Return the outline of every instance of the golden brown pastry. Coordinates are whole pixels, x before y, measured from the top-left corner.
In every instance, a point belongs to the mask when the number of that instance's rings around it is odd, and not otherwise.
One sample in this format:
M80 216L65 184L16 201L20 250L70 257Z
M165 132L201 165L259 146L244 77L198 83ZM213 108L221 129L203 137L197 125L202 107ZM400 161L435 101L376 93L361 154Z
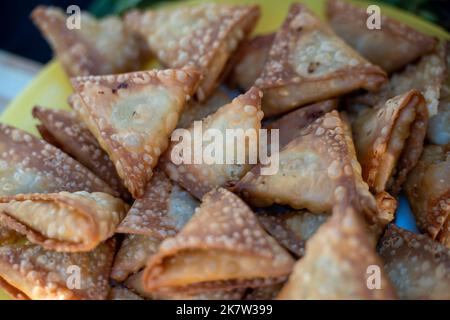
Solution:
M58 149L28 133L21 130L4 124L0 124L0 195L4 196L22 193L49 193L62 191L73 192L77 191L98 192L108 193L112 195L119 195L104 182L79 163Z
M390 225L382 239L380 241L379 252L384 262L384 268L400 299L442 299L446 300L450 299L450 249L438 243L423 235L413 233L398 227L394 225Z
M338 99L331 99L308 105L290 112L273 121L271 121L264 127L270 130L275 129L279 129L279 148L281 148L291 141L294 138L299 135L301 129L308 125L318 118L331 111L337 109L338 105Z
M253 137L254 141L249 140L252 135L248 135L246 139L235 139L234 150L226 145L230 143L225 138L222 145L223 147L222 164L215 161L209 163L202 157L200 163L195 164L195 147L194 142L200 140L202 144L203 155L207 149L216 146L214 138L208 141L202 137L195 136L195 123L189 128L187 133L191 140L187 142L181 141L173 141L170 146L161 162L161 166L163 169L172 180L178 183L193 195L199 199L206 193L216 187L224 186L228 181L240 179L251 167L250 160L250 150L257 151L258 141L258 135L263 115L261 109L261 92L255 86L246 93L239 96L220 108L213 114L203 119L200 123L203 133L211 129L219 130L223 137L226 137L226 129L232 129L253 130L255 134ZM185 145L190 146L192 151L188 164L183 161L177 165L173 158L183 152L179 149ZM239 158L236 156L237 150L244 150L245 154L245 160L238 164ZM226 162L227 153L234 155L232 164Z
M424 148L422 156L414 169L409 174L404 186L411 208L415 216L419 228L433 239L445 245L450 248L450 149L450 145L443 146L433 145L429 145Z
M292 4L287 17L281 28L276 34L273 44L261 75L255 83L264 93L263 104L263 110L266 117L277 115L307 104L335 97L363 88L371 91L378 90L381 85L387 81L386 73L380 68L369 63L341 39L325 24L302 4Z
M362 176L374 193L378 193L387 190L391 191L394 195L398 194L402 185L411 169L416 165L422 151L427 128L428 114L424 97L418 90L412 90L390 99L374 108L367 108L355 119L352 125L354 141L358 159L362 168Z
M117 229L117 232L150 236L154 238L162 240L169 236L175 236L178 231L183 227L192 216L199 203L196 199L191 196L188 192L169 180L169 178L158 168L147 186L143 197L136 200L126 216Z
M435 38L427 36L400 22L385 15L381 15L380 28L371 30L367 27L368 15L365 8L353 5L345 1L337 0L328 0L326 10L327 17L333 30L350 45L358 51L361 55L374 64L379 66L389 73L397 70L412 62L421 56L433 50L437 43Z
M116 75L72 78L72 83L75 90L81 97L74 105L77 114L84 122L114 163L118 174L134 198L138 198L143 195L146 184L150 179L159 157L167 149L170 135L175 128L186 101L195 90L200 77L199 73L192 69L177 70L169 69L167 70L155 70Z
M234 191L238 192L253 205L259 207L265 207L274 204L288 205L297 209L307 209L314 213L331 212L332 205L337 202L347 187L346 182L357 186L359 196L369 208L376 208L375 200L368 190L367 184L361 178L361 168L357 161L348 126L337 111L332 111L317 119L312 123L301 130L297 137L285 146L279 153L279 171L273 175L260 175L262 165L256 166L250 171L233 187Z
M150 49L163 65L173 68L180 68L184 66L192 66L198 68L204 76L196 93L197 100L203 101L210 96L219 84L227 63L235 52L240 42L244 40L253 29L260 16L259 5L247 5L237 6L214 3L207 3L194 6L183 6L150 10L143 12L134 11L127 14L125 18L126 24L133 30L142 35Z
M446 51L447 78L441 87L438 107L437 108L437 112L434 116L430 117L427 133L427 138L432 144L445 145L450 143L450 71L450 41L446 41Z
M214 113L222 106L226 104L230 101L230 98L225 90L219 87L205 102L200 102L193 100L188 103L184 109L183 113L181 115L176 128L186 128L190 126L194 121L201 120L207 116Z
M123 282L131 275L138 272L144 268L150 256L156 253L161 240L150 236L138 234L126 234L121 246L115 257L111 273L111 278L119 282Z
M95 192L91 193L80 191L72 193L63 191L58 193L40 194L20 194L13 196L0 196L0 222L4 225L27 236L28 240L50 250L69 252L89 251L94 249L99 243L113 236L116 228L125 215L128 207L121 199L115 198L108 194Z
M143 282L145 290L151 292L200 292L272 285L283 281L292 268L293 260L287 252L271 237L264 230L259 224L254 214L243 201L230 192L223 189L215 189L204 196L202 204L193 217L175 237L164 240L155 255L151 257L143 275Z
M0 285L16 299L51 300L59 299L66 300L102 300L107 298L110 289L108 277L113 259L115 243L113 239L98 245L93 251L78 253L64 253L46 250L39 246L28 242L9 244L0 246Z
M66 72L70 77L119 73L139 70L147 55L146 50L142 45L142 41L139 36L127 30L119 17L111 16L98 20L86 12L81 12L79 28L69 29L68 24L70 18L61 9L54 7L37 6L33 11L31 17L34 22L51 46Z
M32 109L33 117L41 122L36 126L44 140L62 150L85 166L95 174L109 184L115 190L119 193L124 200L128 201L132 198L128 191L123 185L117 173L113 163L109 158L105 151L101 148L94 136L90 132L84 123L77 118L75 112L58 109L50 109L37 106Z
M142 279L143 275L143 271L142 271L129 277L125 283L132 291L138 293L142 297L146 299L155 300L224 300L241 300L245 293L246 288L240 288L229 290L219 290L196 293L176 292L156 292L158 293L146 291Z
M273 41L275 37L275 33L264 35L259 35L252 38L242 44L236 54L232 68L227 80L228 84L246 91L250 89L253 86L260 75L263 69L271 48Z
M375 251L367 232L357 207L338 205L334 210L332 215L318 230L306 244L306 254L296 264L288 281L279 294L277 299L289 300L316 299L396 299L396 294L383 269L382 261ZM379 282L372 279L373 269L376 270Z
M437 113L441 87L446 78L447 68L445 58L445 46L441 44L432 52L422 57L417 63L408 65L406 68L392 75L388 83L384 84L378 92L370 92L365 94L361 94L349 99L348 105L357 104L372 107L384 103L389 99L402 94L411 90L416 89L421 91L426 101L429 118Z
M301 258L305 252L305 245L307 241L328 218L330 214L324 213L312 213L306 210L294 210L282 207L273 207L261 209L256 212L258 220L268 233L272 236L284 247L296 256Z

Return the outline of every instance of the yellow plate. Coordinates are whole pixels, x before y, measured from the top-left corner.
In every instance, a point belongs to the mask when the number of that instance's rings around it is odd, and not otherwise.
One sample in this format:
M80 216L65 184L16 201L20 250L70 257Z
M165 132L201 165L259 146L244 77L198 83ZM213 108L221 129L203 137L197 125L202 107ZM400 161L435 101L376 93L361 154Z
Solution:
M39 105L52 108L69 108L66 100L72 91L67 77L57 61L52 61L42 69L42 70L23 92L16 97L11 103L0 118L1 122L10 124L35 134L38 134L35 126L36 122L31 115L31 110L34 105ZM239 4L250 3L260 3L262 10L262 17L254 33L266 33L274 31L278 28L284 19L289 5L294 2L300 2L304 3L322 17L324 16L324 10L325 0L305 0L301 1L283 0L215 0L218 2ZM450 34L441 28L425 21L415 16L380 3L382 13L390 16L405 23L426 34L435 36L444 39L450 39ZM211 0L190 0L186 3L192 4L203 2L211 2ZM8 296L0 290L0 299L8 299ZM358 1L352 1L363 6L365 2Z

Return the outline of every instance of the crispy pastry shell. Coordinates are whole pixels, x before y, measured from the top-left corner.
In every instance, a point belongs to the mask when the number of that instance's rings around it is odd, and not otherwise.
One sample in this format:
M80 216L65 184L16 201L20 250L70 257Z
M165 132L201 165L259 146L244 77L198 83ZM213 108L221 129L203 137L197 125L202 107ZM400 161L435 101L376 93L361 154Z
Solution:
M48 250L71 252L88 251L92 250L101 242L111 237L114 233L117 226L126 213L127 205L119 199L104 193L89 193L82 191L72 193L64 192L44 194L20 194L13 196L6 196L0 197L0 220L2 224L14 230L27 236L28 240L41 246Z
M368 62L342 40L324 23L303 5L295 3L291 5L288 15L280 30L276 34L273 44L261 75L255 83L264 93L263 104L263 110L266 117L281 114L304 105L336 97L363 88L371 91L378 90L381 85L387 81L387 77L384 71Z
M146 184L150 179L159 157L168 145L169 136L175 128L186 101L196 88L200 76L198 72L192 69L178 70L155 70L116 75L72 78L72 83L77 93L82 97L73 107L114 163L118 174L134 198L138 198L143 195Z
M104 182L79 163L61 151L42 140L35 137L19 129L4 124L0 124L0 195L6 196L22 193L50 193L62 191L73 192L77 191L98 192L108 193L112 195L118 195Z
M381 21L381 29L374 29L372 30L367 27L368 15L365 8L356 6L344 1L338 0L328 0L327 3L326 13L330 24L334 31L350 45L354 48L364 57L374 64L379 66L388 72L393 72L401 68L425 54L433 50L437 43L435 38L427 36L404 24L382 14Z
M293 261L289 254L271 237L264 231L251 211L242 200L223 188L209 192L203 199L201 207L183 229L173 238L166 239L161 245L157 254L151 257L143 274L144 287L148 292L200 292L269 285L283 281L292 268Z

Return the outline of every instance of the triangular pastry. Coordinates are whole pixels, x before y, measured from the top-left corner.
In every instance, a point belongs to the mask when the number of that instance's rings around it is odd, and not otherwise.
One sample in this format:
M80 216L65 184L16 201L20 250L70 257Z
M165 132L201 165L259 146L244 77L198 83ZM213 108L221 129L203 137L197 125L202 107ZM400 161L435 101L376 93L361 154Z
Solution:
M144 288L151 292L199 292L249 287L257 287L282 282L291 270L293 263L291 256L271 237L264 230L259 224L255 216L242 200L230 192L223 189L215 189L204 196L202 204L191 220L186 225L174 238L169 238L163 241L157 253L151 257L143 275Z
M388 100L383 104L378 105L374 108L368 108L361 112L352 123L352 129L357 156L362 168L362 176L374 193L390 190L394 194L398 194L409 172L416 164L422 152L427 127L428 115L425 99L418 90L412 90Z
M391 72L398 70L421 56L433 50L437 43L436 39L421 33L410 27L383 14L380 20L380 29L369 29L367 25L369 17L365 7L359 7L345 1L337 0L328 0L327 3L326 13L330 24L333 30L364 57L374 64L380 66L384 71Z
M192 66L198 68L204 75L196 94L197 99L204 102L219 84L228 62L237 49L240 42L244 40L253 29L260 16L259 5L247 5L235 6L226 4L208 3L194 6L181 6L173 8L152 9L142 12L134 11L127 14L125 18L126 24L133 30L142 35L152 52L163 65L173 68L180 68L184 66Z
M145 187L151 176L160 156L168 146L170 135L175 128L186 101L196 88L200 76L198 72L192 69L178 70L169 69L146 71L116 75L83 77L73 78L72 83L81 100L74 104L74 108L114 163L118 174L134 198L138 198L143 195Z
M316 299L396 299L395 292L384 271L382 261L376 253L367 233L366 227L354 207L338 205L335 209L332 216L323 224L307 243L305 256L298 261L286 284L276 299L291 300ZM377 281L369 279L375 269Z
M195 123L187 129L189 134L192 149L190 163L186 163L174 164L173 158L175 152L177 156L178 145L182 145L182 141L173 141L161 162L161 166L170 178L178 183L193 195L199 199L206 193L216 187L224 186L227 182L240 179L251 167L249 154L251 149L256 146L256 152L259 139L258 135L264 113L260 110L261 96L261 92L255 86L246 93L239 96L220 108L214 113L203 119L200 123L203 134L211 129L220 130L221 137L225 137L222 145L223 151L221 162L207 163L203 156L208 148L217 146L215 138L208 141L203 136L195 137ZM235 143L231 144L226 137L226 131L229 130L243 129L245 135L247 130L251 130L254 134L255 141L250 141L251 135L247 135L242 139L234 139ZM244 163L238 163L237 150L244 150L245 154ZM201 153L195 154L197 152L194 144L200 140L202 144L200 149ZM232 159L234 163L226 163L226 158L228 154L234 155ZM202 157L200 163L196 164L195 156Z
M48 250L72 252L87 251L93 250L98 244L114 235L117 226L126 214L128 206L120 199L104 193L90 193L83 191L71 193L62 191L58 193L40 194L20 194L13 196L0 196L0 222L4 225L27 236L30 241L40 245Z
M288 15L281 28L276 34L273 44L261 75L255 83L264 93L262 107L266 117L281 114L304 105L339 96L362 88L372 91L378 90L381 85L387 81L387 77L384 71L377 66L371 64L350 47L341 39L324 23L308 9L303 5L295 3L291 5Z
M74 25L73 29L69 28L70 19L75 17L68 17L60 8L39 6L33 10L31 17L53 49L66 72L72 77L77 76L97 75L119 73L139 70L147 55L146 50L140 37L127 29L120 18L112 16L99 20L86 12L81 12L79 26Z

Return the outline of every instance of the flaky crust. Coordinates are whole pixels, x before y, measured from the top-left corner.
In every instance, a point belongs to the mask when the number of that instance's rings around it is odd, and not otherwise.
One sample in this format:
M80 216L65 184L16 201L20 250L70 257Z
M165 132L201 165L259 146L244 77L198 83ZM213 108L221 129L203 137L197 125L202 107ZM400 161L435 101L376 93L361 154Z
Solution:
M330 215L326 213L312 213L306 210L295 210L273 206L275 207L272 207L261 209L256 212L258 220L267 232L272 236L284 247L296 256L301 258L305 252L305 245L307 241L326 220Z
M76 193L61 192L46 194L20 194L13 196L0 196L0 222L4 225L27 236L28 240L39 245L48 250L71 252L88 251L92 250L101 242L111 237L114 233L117 226L124 217L128 206L119 199L103 193L74 192Z
M254 84L260 75L263 69L271 48L273 41L275 37L275 33L270 33L272 34L259 35L252 38L242 44L235 56L232 69L227 79L228 84L233 87L237 87L243 90L249 90Z
M450 299L450 249L432 240L424 235L416 234L400 228L394 225L390 225L380 242L378 250L384 262L384 267L400 299L442 299L446 300Z
M418 90L412 90L401 95L390 99L385 103L364 112L353 122L352 128L358 159L361 164L363 178L368 184L371 190L376 193L388 190L395 195L399 193L402 185L411 169L415 166L422 152L427 127L428 117L425 99Z
M114 253L115 243L112 239L99 245L93 251L80 253L63 253L46 250L40 246L29 243L19 243L0 246L0 286L12 293L14 298L40 300L53 300L57 299L72 300L101 300L106 299L109 291L108 277L110 270ZM70 277L74 275L74 266L79 268L81 281L78 290L75 283L73 289L69 289Z
M187 192L171 181L161 170L157 169L147 186L143 197L136 199L124 220L119 225L116 232L131 234L139 234L148 236L162 240L169 236L174 236L185 224L192 216L200 203Z
M79 163L55 147L36 137L19 129L0 123L0 196L13 195L21 193L49 193L62 191L73 192L77 191L98 192L108 193L112 195L119 195L104 182Z
M33 11L31 17L33 21L40 30L53 49L69 76L82 76L108 74L133 71L139 69L147 56L146 49L142 46L142 42L138 36L126 29L119 17L108 17L98 21L86 11L81 13L79 29L69 29L66 25L68 18L61 9L54 7L37 6Z
M168 145L169 136L175 128L186 101L190 95L194 92L201 75L194 69L175 70L174 69L145 71L116 75L72 78L72 84L76 92L82 97L80 103L76 103L73 107L114 163L118 174L134 198L142 197L146 185L151 177L160 155L164 152Z
M387 79L385 72L378 67L371 64L362 57L342 40L334 34L334 32L309 10L301 4L292 4L287 17L281 28L277 33L261 76L255 83L264 92L263 110L266 117L281 114L300 106L310 103L336 97L361 88L373 91L378 89Z
M434 51L421 57L419 61L414 64L410 64L402 70L393 74L390 78L389 82L383 85L379 91L362 94L357 95L349 99L348 104L362 104L370 107L374 107L385 102L389 99L415 89L421 91L426 101L429 118L437 113L440 96L441 87L447 76L446 53L446 47L440 44Z
M302 128L303 128L310 124L318 118L333 110L337 109L338 105L338 99L331 99L308 105L290 112L285 115L280 117L274 121L270 121L265 127L267 129L279 129L279 147L281 148L287 144L297 136L300 134Z
M433 50L437 43L437 39L427 36L408 26L400 22L385 15L381 15L381 29L370 30L367 26L368 15L365 8L353 5L345 1L337 0L327 0L326 13L330 24L334 31L350 45L354 48L364 57L374 64L379 66L389 73L397 70L412 62L421 56Z
M450 145L443 146L429 145L424 148L422 156L416 166L409 174L404 187L410 204L418 225L421 230L426 233L433 239L440 242L450 248L450 226L448 222L450 219Z
M212 190L204 197L200 208L184 228L173 238L166 239L161 245L158 252L150 260L144 272L143 279L146 290L152 292L164 291L193 292L263 286L283 281L292 268L293 261L287 252L279 246L277 242L264 231L251 211L242 200L224 189ZM195 275L187 275L186 283L181 279L176 286L164 286L164 279L167 263L183 256L207 254L215 254L219 265L222 254L237 260L233 263L235 267L233 272L229 273L225 270L219 271L219 275L228 274L227 278L219 279L214 273L215 281L202 281L202 276L208 275L214 267L214 261L197 269ZM237 264L239 259L247 259L246 261L254 261L248 266L241 266ZM189 278L193 276L194 280Z
M193 6L182 6L174 8L150 10L143 12L134 11L127 14L125 18L126 24L145 38L150 49L159 60L165 65L172 68L179 68L185 66L193 66L199 69L204 76L196 93L197 100L203 101L208 98L219 84L227 62L235 52L240 42L245 39L253 29L260 16L260 10L258 5L247 5L235 6L224 4L210 3Z
M382 261L377 255L358 212L356 208L345 205L338 205L335 209L331 218L323 224L307 243L305 256L297 262L288 281L279 294L277 299L287 300L298 299L396 299L396 294L383 269ZM371 265L379 268L380 288L373 290L369 289L368 269Z
M114 263L111 272L111 278L119 282L123 282L131 275L140 271L146 266L146 263L151 256L156 253L161 240L150 237L150 236L134 234L126 234L121 246L114 259Z
M127 201L131 200L131 196L123 185L117 173L113 163L109 158L105 151L103 151L93 135L90 132L84 123L77 118L75 112L56 109L51 109L35 106L32 111L33 117L41 121L37 128L44 140L67 153L89 169L100 178L109 184L112 188L118 192L123 199Z
M190 164L175 164L172 160L173 152L176 152L179 141L173 141L161 161L160 165L167 175L174 181L178 183L198 199L201 199L203 195L214 188L223 186L229 181L237 180L241 177L249 170L251 166L248 161L244 164L236 163L238 159L234 158L235 164L226 163L224 158L222 164L218 163L208 164L203 161L199 164L195 164L194 154L195 150L192 152ZM245 131L249 129L255 129L256 136L261 126L261 122L263 115L261 108L261 101L262 93L258 88L252 87L248 92L239 96L220 108L213 114L203 119L201 124L203 132L212 129L219 129L223 137L226 137L226 129L242 129ZM194 139L200 139L203 143L202 150L213 144L213 142L202 141L203 137L195 137L194 126L188 128L192 143ZM240 144L245 152L246 158L248 158L250 143L242 140L236 139L235 148L238 148L237 144ZM223 157L228 151L226 141L223 142Z

